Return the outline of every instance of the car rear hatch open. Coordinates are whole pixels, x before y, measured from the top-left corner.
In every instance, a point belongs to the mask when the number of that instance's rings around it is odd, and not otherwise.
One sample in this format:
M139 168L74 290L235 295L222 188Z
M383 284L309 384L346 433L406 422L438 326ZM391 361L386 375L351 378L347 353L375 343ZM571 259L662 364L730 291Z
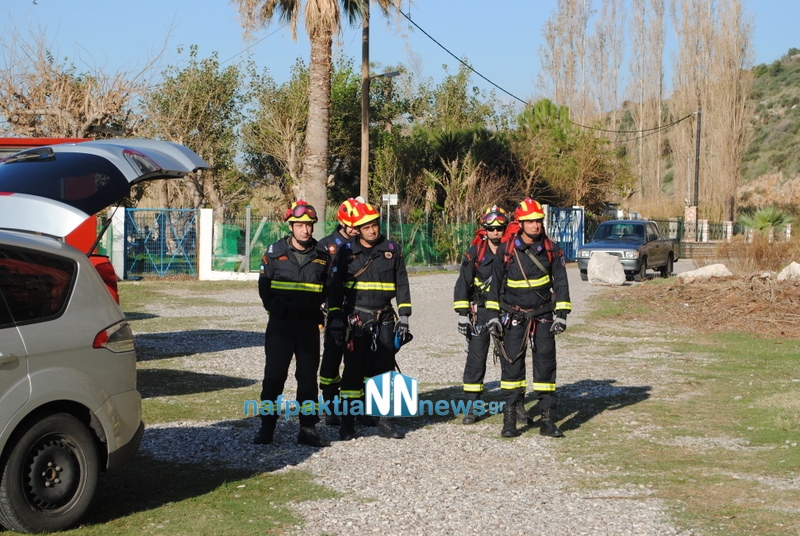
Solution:
M200 169L208 169L208 164L196 154L184 146L164 141L133 139L115 139L38 147L20 152L0 163L0 228L33 232L63 238L91 216L127 197L133 184L148 180L179 178Z

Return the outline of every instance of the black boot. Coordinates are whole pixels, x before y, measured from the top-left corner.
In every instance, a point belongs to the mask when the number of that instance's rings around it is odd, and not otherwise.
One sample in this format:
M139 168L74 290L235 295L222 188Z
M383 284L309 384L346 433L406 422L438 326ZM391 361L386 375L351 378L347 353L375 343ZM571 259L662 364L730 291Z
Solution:
M315 425L305 426L301 425L297 439L297 443L314 447L324 447L329 446L328 442L322 439L316 429Z
M466 425L470 425L476 423L478 419L473 407L471 405L470 408L464 415L462 420L462 424Z
M405 437L404 433L398 430L393 419L384 417L385 418L379 418L377 423L378 431L378 435L385 438L397 439L401 439Z
M524 399L520 398L514 405L517 423L525 425L533 425L533 420L530 416L525 409L524 403Z
M276 422L268 422L262 421L260 428L254 438L252 443L263 445L267 444L271 444L273 441L274 432L276 427Z
M378 426L378 418L370 415L356 415L356 421L360 424L364 426L370 427L374 427Z
M506 403L503 408L503 427L501 432L501 436L507 438L517 437L516 424L516 413L515 406Z
M347 441L355 439L356 435L355 428L355 417L350 415L346 415L341 417L341 422L339 430L339 436L341 441Z
M542 416L540 422L540 435L550 437L558 438L564 436L563 432L556 425L554 421L552 409L547 409L542 411Z

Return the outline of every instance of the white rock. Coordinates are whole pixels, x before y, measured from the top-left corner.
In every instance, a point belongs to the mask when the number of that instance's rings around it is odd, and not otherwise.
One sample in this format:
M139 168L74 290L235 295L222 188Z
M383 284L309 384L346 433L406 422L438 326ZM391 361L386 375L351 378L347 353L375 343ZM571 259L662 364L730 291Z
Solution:
M624 284L626 279L623 267L617 256L602 252L596 252L591 257L588 264L587 271L588 281L594 285L602 285L619 286Z
M780 272L777 277L777 280L780 281L791 279L800 279L800 264L793 261Z
M731 271L723 264L720 263L706 266L698 269L678 274L678 277L682 279L706 279L714 277L724 277L733 275Z

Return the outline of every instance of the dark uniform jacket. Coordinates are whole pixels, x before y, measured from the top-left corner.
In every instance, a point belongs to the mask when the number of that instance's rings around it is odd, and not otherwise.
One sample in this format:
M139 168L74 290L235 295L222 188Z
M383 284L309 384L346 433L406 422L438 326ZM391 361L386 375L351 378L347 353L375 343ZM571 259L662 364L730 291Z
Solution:
M499 294L500 307L504 310L513 310L515 307L527 311L538 309L552 303L555 313L567 314L572 309L570 300L567 276L563 254L553 241L544 237L531 244L525 243L519 236L514 241L514 251L511 256L495 264L501 269L496 272L499 285L495 286ZM534 256L545 269L544 272L530 257Z
M319 240L317 247L326 251L331 257L335 261L339 249L350 240L349 238L343 237L338 226L335 231Z
M299 254L289 244L290 236L271 244L262 257L259 280L259 294L265 309L272 315L286 318L305 317L309 315L321 315L320 305L324 302L329 287L331 258L327 252L317 247L317 243L313 240L308 250Z
M454 310L462 315L468 315L470 303L493 310L498 311L500 307L495 299L489 299L491 286L494 276L495 264L502 262L502 253L499 248L497 254L493 253L488 244L484 244L485 249L476 244L470 247L463 257L459 276L454 288ZM480 258L476 258L481 254L480 249L484 249Z
M359 238L355 237L339 250L329 303L329 312L340 310L349 315L355 310L369 311L373 312L391 307L391 298L396 298L398 316L410 316L412 312L408 277L406 267L399 245L381 236L376 244L370 248L363 247Z

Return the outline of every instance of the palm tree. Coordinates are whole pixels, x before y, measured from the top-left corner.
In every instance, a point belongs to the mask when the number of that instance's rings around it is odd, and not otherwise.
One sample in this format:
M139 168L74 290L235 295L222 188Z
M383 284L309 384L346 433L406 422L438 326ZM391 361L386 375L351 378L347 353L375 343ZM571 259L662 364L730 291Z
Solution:
M311 52L309 71L309 103L304 160L299 183L295 189L295 194L305 199L318 210L320 221L324 221L324 215L327 199L328 157L328 147L332 61L332 46L333 36L341 31L342 15L346 16L352 25L369 9L369 0L282 0L231 0L237 7L246 33L267 26L275 16L291 27L293 38L297 39L297 22L302 9L305 20L305 28L309 37ZM400 0L373 0L386 15L391 5L399 6ZM319 225L314 235L323 233L324 226Z

